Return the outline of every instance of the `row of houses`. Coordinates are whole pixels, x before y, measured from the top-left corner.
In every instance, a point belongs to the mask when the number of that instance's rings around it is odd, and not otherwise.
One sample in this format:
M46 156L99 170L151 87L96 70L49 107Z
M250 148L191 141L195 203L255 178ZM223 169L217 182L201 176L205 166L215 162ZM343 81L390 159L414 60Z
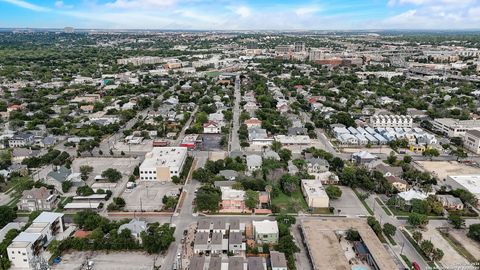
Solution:
M206 256L194 255L191 260L189 266L189 270L222 270L226 269L231 270L265 270L269 269L274 270L287 270L287 262L284 254L280 252L275 251L271 251L268 261L265 257L250 257L246 258L239 256L232 256L227 258L216 256Z
M426 145L437 144L438 142L434 135L426 132L420 128L372 128L368 126L364 128L360 127L355 128L353 127L346 128L343 126L337 126L333 128L333 134L340 143L346 145L359 145L374 144L382 145L395 140L406 139L410 145Z

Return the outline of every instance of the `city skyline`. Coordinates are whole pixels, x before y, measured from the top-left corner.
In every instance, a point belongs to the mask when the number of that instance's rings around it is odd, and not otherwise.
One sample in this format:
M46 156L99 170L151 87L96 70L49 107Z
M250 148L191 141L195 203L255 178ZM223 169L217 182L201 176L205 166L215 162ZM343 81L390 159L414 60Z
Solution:
M32 0L0 0L0 27L7 28L62 28L66 26L88 29L96 28L105 29L150 29L167 30L171 29L188 30L352 30L375 29L450 30L478 29L480 25L480 0L382 0L338 1L329 0L324 1L256 1L166 0L162 1L146 0L77 1L71 0L44 1Z

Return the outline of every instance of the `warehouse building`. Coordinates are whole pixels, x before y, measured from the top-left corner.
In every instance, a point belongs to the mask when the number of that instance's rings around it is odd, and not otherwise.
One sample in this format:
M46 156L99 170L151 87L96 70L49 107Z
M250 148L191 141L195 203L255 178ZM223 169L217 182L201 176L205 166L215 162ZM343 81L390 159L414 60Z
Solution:
M187 147L159 147L157 148L153 148L153 150L145 155L145 159L140 166L140 180L157 181L171 181L172 177L175 176L179 177L187 157Z

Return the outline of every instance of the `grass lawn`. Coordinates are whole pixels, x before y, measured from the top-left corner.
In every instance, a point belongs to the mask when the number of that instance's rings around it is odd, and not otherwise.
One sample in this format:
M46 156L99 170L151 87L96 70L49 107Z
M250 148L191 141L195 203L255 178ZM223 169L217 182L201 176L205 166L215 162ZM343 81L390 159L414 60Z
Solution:
M466 249L465 249L463 245L454 238L448 233L441 230L438 230L439 232L442 236L458 253L465 258L471 263L476 263L477 261L473 255Z
M281 212L292 213L296 213L300 210L304 211L304 212L308 211L308 206L306 202L300 189L296 189L298 190L294 192L290 195L285 194L282 192L277 196L273 198L272 199L272 205L275 205L280 208Z

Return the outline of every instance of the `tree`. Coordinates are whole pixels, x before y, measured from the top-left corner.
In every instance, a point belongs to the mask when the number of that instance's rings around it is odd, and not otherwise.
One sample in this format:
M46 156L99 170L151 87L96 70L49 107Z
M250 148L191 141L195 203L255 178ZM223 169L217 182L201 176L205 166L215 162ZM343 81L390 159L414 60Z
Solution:
M299 186L300 180L297 176L293 176L288 174L286 174L281 177L280 181L282 189L285 194L289 195L297 190Z
M145 232L141 233L142 244L144 248L147 253L152 254L166 251L172 242L176 241L174 235L175 228L166 223L160 226L158 223L152 223Z
M413 239L418 243L422 240L423 236L421 232L419 231L414 231L412 234Z
M426 215L415 213L410 213L408 217L407 222L411 225L417 227L422 227L428 224L428 219Z
M408 155L405 155L403 159L404 163L408 163L407 164L411 163L412 159L412 157Z
M341 197L342 193L341 189L337 186L332 185L328 185L325 189L325 191L330 199L337 199Z
M346 239L349 241L360 241L361 239L359 232L357 230L349 229L346 234Z
M192 173L192 178L197 180L200 182L205 183L209 182L214 175L208 170L204 168L199 168Z
M271 149L276 152L277 152L282 148L282 144L281 143L277 141L273 141L271 145Z
M221 192L219 188L212 187L207 185L208 186L203 186L198 189L196 199L196 205L198 210L200 211L213 212L217 212L219 209L219 204L221 200Z
M257 191L247 190L245 193L245 204L249 209L254 210L257 206L259 202L259 195Z
M433 158L434 157L438 157L440 155L439 151L435 148L429 148L425 150L422 154L422 155L430 158L431 161Z
M441 249L437 248L435 249L434 249L431 255L431 260L434 261L439 261L443 258L444 254L444 253Z
M88 165L83 165L81 166L80 167L80 171L82 180L87 180L88 176L92 171L93 173L93 167L92 167Z
M110 182L116 182L122 178L122 177L121 173L118 170L111 168L108 169L102 172L101 176L104 178L105 178Z
M74 184L70 181L66 181L62 182L62 191L65 193L67 193L73 185Z
M93 194L94 194L94 192L92 188L88 186L80 186L82 187L78 187L76 191L77 195L82 196L89 196Z
M433 253L434 247L434 246L432 242L428 240L425 240L420 243L420 249L424 252L426 256L430 258L432 251Z
M452 224L455 229L459 229L465 226L465 219L460 216L460 215L455 214L453 215L449 215L448 217L448 221Z
M463 159L468 157L468 155L463 149L459 148L457 148L457 149L450 152L450 154L455 156L458 158L455 160L459 161L459 159Z
M367 222L368 224L377 235L380 235L382 233L382 229L380 224L373 216L369 216L367 219Z
M397 161L397 155L396 157L394 153L392 150L387 158L387 162L392 165L396 163L395 162Z
M396 231L396 227L393 225L389 223L385 223L383 226L383 231L386 235L393 236L394 236Z
M472 224L474 225L470 225L469 228L467 235L469 237L475 240L480 242L480 224Z
M474 195L470 192L464 189L454 189L456 190L452 190L451 193L452 195L461 199L463 203L474 205L476 201L475 195Z
M287 149L280 149L278 152L278 154L283 162L288 162L291 158L292 154L291 150Z
M17 216L16 211L14 211L14 209L5 205L1 205L3 206L0 206L0 227L4 227L7 224L13 221Z
M115 197L114 196L113 201L117 206L121 208L125 207L126 203L124 199L120 197Z

